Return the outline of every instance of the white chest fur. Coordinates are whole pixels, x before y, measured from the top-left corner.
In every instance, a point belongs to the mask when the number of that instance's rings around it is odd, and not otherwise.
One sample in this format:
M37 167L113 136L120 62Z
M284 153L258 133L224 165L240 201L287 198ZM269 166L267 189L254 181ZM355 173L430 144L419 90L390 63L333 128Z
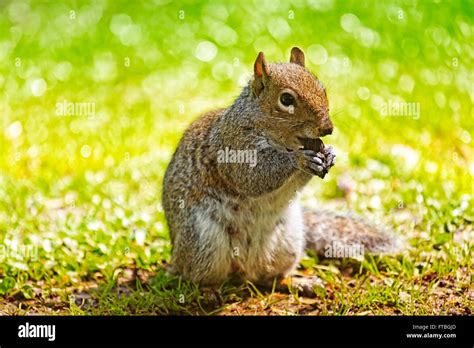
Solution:
M259 280L285 274L293 269L298 262L304 250L304 243L302 210L297 196L292 189L284 191L256 199L252 199L239 206L232 202L222 205L219 213L228 241L228 251L230 255L230 272L244 279L253 280Z

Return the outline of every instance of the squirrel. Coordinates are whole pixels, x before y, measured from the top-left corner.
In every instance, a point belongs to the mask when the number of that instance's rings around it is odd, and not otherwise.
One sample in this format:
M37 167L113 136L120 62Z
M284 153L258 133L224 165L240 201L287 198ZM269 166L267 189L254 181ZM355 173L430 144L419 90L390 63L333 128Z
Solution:
M167 168L163 182L163 207L172 242L171 268L174 273L201 285L217 285L227 280L250 281L256 284L270 284L276 279L290 279L307 249L323 255L334 242L344 246L361 245L366 253L388 253L396 250L397 242L392 235L359 217L351 214L304 210L298 201L299 193L315 175L323 179L335 162L333 147L324 145L320 138L333 132L333 124L329 116L328 100L325 88L318 78L305 68L305 56L301 49L293 46L289 63L267 63L263 52L259 53L254 64L254 75L230 107L205 113L190 125L184 134Z

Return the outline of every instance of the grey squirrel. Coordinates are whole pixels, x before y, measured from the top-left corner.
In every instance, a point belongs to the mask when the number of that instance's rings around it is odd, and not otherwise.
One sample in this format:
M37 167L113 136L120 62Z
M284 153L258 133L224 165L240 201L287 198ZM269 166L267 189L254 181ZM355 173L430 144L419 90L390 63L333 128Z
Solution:
M345 245L361 244L366 252L383 253L395 250L396 238L356 216L326 212L304 211L298 200L299 193L313 176L324 177L336 161L332 147L323 144L320 138L333 132L325 88L318 78L306 69L304 52L293 46L289 63L268 64L263 53L259 53L254 65L254 76L229 108L208 112L193 122L185 132L166 170L163 187L163 206L171 236L173 250L171 263L173 272L202 285L215 285L230 279L265 284L275 279L285 279L298 265L307 248L321 254L330 243Z

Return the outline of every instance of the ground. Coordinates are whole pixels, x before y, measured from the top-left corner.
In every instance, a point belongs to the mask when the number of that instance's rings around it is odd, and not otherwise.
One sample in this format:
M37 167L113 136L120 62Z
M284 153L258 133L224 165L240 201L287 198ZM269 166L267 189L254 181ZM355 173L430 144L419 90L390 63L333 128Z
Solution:
M0 125L0 314L216 314L329 315L472 314L474 306L473 273L473 214L472 202L474 165L472 160L473 32L472 1L407 3L402 0L364 3L343 1L295 2L170 2L161 0L144 4L115 1L65 2L4 1L0 6ZM293 44L305 50L307 65L327 87L335 133L324 140L335 147L338 162L325 179L314 178L303 193L303 204L317 209L350 210L388 227L406 243L401 254L370 257L361 260L322 259L309 253L300 264L300 274L320 277L323 283L314 289L316 297L300 297L292 293L257 288L252 284L224 284L218 289L206 289L172 277L166 273L171 247L161 204L161 187L164 171L183 131L202 112L230 105L250 75L258 51L264 51L268 61L287 61Z

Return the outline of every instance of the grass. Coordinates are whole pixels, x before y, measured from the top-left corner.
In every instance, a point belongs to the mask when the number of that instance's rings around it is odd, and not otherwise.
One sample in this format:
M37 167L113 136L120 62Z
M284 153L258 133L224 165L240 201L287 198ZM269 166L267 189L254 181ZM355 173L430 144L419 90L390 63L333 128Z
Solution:
M234 2L172 2L160 0L144 4L122 1L68 1L58 4L47 1L8 1L0 3L0 113L2 117L0 175L0 314L154 314L397 315L472 314L474 306L473 275L472 136L473 32L472 1L423 1L415 6L406 1ZM257 52L263 49L269 61L286 61L293 44L305 49L308 67L327 85L336 132L326 141L335 146L339 161L325 180L314 179L304 193L305 205L354 210L374 221L390 227L408 243L402 255L368 257L361 262L353 260L320 259L310 254L300 263L300 274L320 276L325 285L315 288L316 298L305 298L253 286L224 284L218 289L203 289L165 274L171 248L161 204L161 182L167 164L185 127L203 111L230 105L250 75ZM419 114L412 110L400 116L389 105L419 105ZM80 103L87 108L64 115L60 107Z

